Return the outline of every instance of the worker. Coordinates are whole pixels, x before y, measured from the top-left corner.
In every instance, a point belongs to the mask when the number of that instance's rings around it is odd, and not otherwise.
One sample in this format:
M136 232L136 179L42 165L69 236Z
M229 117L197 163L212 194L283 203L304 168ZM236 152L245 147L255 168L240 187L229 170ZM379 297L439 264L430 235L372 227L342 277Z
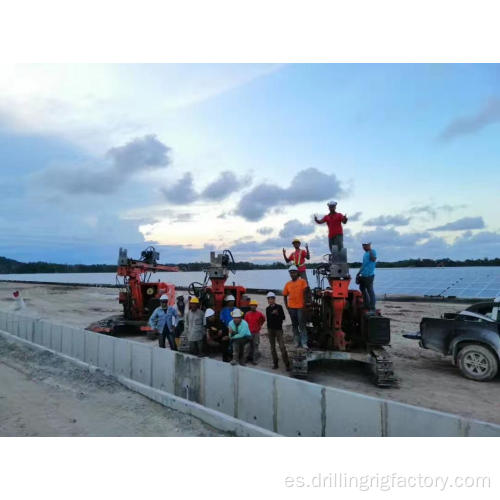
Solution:
M285 364L286 370L290 372L290 364L286 348L284 341L282 324L285 319L285 315L282 306L276 303L276 297L275 293L270 291L266 295L268 303L268 307L266 309L266 314L268 334L273 362L273 369L278 369L278 357L276 349L276 339L280 348L282 360Z
M305 323L305 293L308 288L307 282L299 277L298 268L294 265L290 265L289 270L291 280L286 283L283 291L284 301L291 319L295 342L297 348L301 348L308 349L307 341L308 341Z
M189 304L189 308L185 318L185 333L189 346L189 350L190 354L196 354L199 356L204 356L205 352L203 347L204 331L204 313L200 308L199 299L196 297L191 297Z
M243 313L244 315L249 311L251 310L250 304L251 298L247 295L243 295L241 298L240 302L240 306L239 308Z
M175 323L175 335L176 345L179 341L179 339L182 334L184 330L185 311L186 305L185 306L184 296L177 296L175 308L177 312L177 317Z
M307 277L305 261L310 259L310 254L308 244L305 245L305 250L300 248L301 244L300 240L296 237L292 242L292 244L296 251L293 252L287 257L285 249L283 247L283 256L286 263L292 263L298 267L299 276L307 282Z
M175 320L177 316L177 312L175 308L168 305L169 297L164 293L160 298L160 306L154 310L149 319L149 326L158 332L159 348L166 348L165 339L168 339L169 345L172 350L177 350L177 346L175 342Z
M229 324L232 320L231 313L235 308L235 299L233 295L227 295L224 299L224 304L225 304L220 313L220 319L225 326L228 326Z
M266 319L263 313L257 310L258 304L256 300L252 299L250 302L250 310L244 316L244 320L248 323L250 331L252 335L249 344L248 358L245 361L250 362L254 365L257 365L257 360L260 355L259 351L260 339L260 331Z
M375 274L377 255L376 251L371 248L371 242L366 242L361 244L364 251L362 265L356 276L356 283L358 283L363 296L365 306L372 315L375 311L376 299L373 286Z
M315 214L314 218L315 222L319 224L327 223L328 229L328 239L330 252L332 253L332 248L335 244L339 252L343 247L343 229L342 224L346 224L348 220L346 215L336 212L337 202L335 201L331 201L327 203L329 209L329 213L319 220Z
M219 347L222 354L222 360L227 363L231 358L231 354L229 350L229 337L228 328L219 321L213 309L209 308L204 312L205 321L206 339L208 347Z
M231 313L232 320L230 322L228 326L229 337L233 345L233 358L231 362L232 366L238 363L243 366L245 365L244 356L245 348L251 337L251 333L247 322L243 318L243 314L240 309L235 308Z

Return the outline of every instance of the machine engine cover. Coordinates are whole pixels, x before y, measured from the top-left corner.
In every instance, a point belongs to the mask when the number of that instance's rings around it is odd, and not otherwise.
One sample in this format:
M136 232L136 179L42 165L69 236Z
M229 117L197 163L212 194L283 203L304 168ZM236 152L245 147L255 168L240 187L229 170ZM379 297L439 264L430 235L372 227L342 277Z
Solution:
M349 276L349 267L347 263L335 263L330 265L330 267L329 276L335 278L348 278Z
M390 319L386 317L380 316L375 316L365 315L364 320L364 329L366 333L366 337L367 343L375 345L390 345Z

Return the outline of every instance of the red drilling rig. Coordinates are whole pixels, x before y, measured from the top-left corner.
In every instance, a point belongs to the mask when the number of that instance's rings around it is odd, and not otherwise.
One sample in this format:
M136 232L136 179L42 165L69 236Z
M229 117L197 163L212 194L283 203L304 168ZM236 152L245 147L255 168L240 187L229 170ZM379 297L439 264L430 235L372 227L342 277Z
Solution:
M351 279L348 266L346 248L338 252L334 246L328 260L313 271L318 285L311 290L306 305L306 312L309 349L296 348L292 354L292 375L301 378L307 377L309 363L321 360L351 360L366 363L370 366L376 385L380 387L392 387L398 383L394 375L392 359L385 347L390 344L390 319L382 316L378 310L375 314L370 314L364 305L362 294L358 291L349 289Z
M119 253L117 275L123 278L123 289L119 293L119 302L123 307L123 315L113 316L99 321L90 325L87 329L98 333L115 334L137 334L143 332L151 332L147 322L154 309L159 306L159 297L165 293L169 298L169 305L175 305L175 285L168 283L150 281L151 274L157 272L179 272L179 267L158 264L159 254L153 247L149 247L141 252L141 258L137 260L128 258L126 249L120 248Z

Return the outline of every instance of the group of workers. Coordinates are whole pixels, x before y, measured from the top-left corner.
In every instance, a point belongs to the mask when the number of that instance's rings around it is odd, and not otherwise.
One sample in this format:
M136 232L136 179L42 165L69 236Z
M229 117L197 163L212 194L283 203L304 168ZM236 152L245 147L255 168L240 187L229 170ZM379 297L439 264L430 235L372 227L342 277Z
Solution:
M247 307L235 308L235 296L227 295L224 300L224 306L218 316L212 308L207 308L204 312L200 307L200 300L196 297L191 297L187 308L182 296L177 297L175 306L168 306L168 295L160 296L160 305L150 317L149 325L159 333L159 347L165 347L167 339L171 350L177 350L180 336L184 335L188 341L190 353L205 357L209 349L215 347L222 352L223 361L244 365L248 362L256 365L259 358L260 331L266 321L274 369L278 368L277 342L285 368L290 371L290 363L283 335L283 325L285 314L282 306L276 303L276 295L269 291L266 296L268 305L264 314L258 310L258 301L250 300ZM285 285L283 291L284 303L291 320L295 346L299 348L308 349L308 342L305 317L305 292L308 286L305 260L311 259L307 243L302 250L300 239L293 239L294 251L288 257L284 248L283 255L286 262L291 264L289 268L290 279ZM373 286L377 255L370 242L362 242L364 252L362 265L356 276L366 307L371 313L375 312L375 297ZM328 240L330 251L334 251L334 245L339 252L343 247L343 226L348 220L347 216L336 211L337 202L332 201L328 203L329 213L320 219L314 217L316 224L328 224Z

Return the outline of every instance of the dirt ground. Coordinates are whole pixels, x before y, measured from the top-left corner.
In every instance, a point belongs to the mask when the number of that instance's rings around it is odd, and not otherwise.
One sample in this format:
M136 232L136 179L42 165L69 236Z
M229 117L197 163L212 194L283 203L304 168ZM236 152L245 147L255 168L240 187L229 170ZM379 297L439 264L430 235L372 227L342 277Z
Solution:
M398 388L383 389L373 386L364 365L356 362L326 362L313 365L310 370L309 381L362 393L500 424L500 377L485 383L475 382L464 378L452 364L450 358L419 347L418 342L405 339L401 334L417 331L422 316L438 317L443 313L465 309L466 304L421 303L381 301L377 303L383 314L391 318L392 345L389 349L393 356L396 374L400 382ZM114 289L49 285L0 283L0 308L8 310L13 308L12 291L19 288L27 306L26 311L56 322L83 328L95 321L121 312L117 299L118 291ZM273 372L265 325L262 331L261 348L262 357L256 368ZM253 295L259 303L259 309L263 310L267 306L265 296ZM285 323L286 338L289 345L292 341L290 321ZM133 337L129 339L141 342L153 342L144 337ZM281 363L279 372L288 375ZM283 303L279 296L278 303Z
M124 387L113 379L98 372L92 373L53 354L8 341L0 336L0 436L178 436L222 436L226 435L206 425L197 419L179 412L164 407Z

